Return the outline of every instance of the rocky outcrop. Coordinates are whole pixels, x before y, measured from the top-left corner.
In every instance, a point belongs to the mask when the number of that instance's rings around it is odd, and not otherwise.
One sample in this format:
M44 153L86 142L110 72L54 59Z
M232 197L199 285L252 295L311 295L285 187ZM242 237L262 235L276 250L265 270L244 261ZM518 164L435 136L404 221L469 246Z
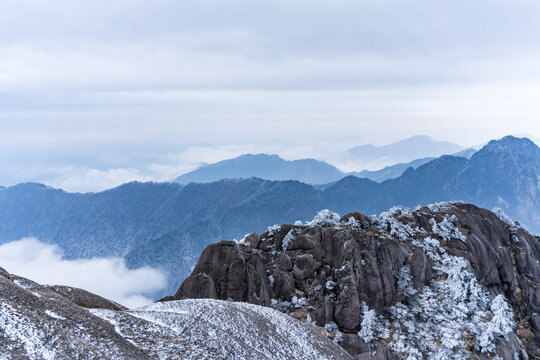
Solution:
M155 304L131 310L80 289L54 286L42 286L31 281L8 273L0 267L0 358L5 359L175 359L189 360L250 359L276 360L287 359L316 359L353 360L346 351L316 330L290 317L275 310L250 304L207 299L175 301Z
M523 359L537 357L540 345L540 320L538 314L540 303L540 241L503 215L462 203L443 203L415 209L393 208L377 217L367 217L358 213L348 214L341 218L326 210L308 224L274 226L260 236L252 234L239 243L224 241L208 246L203 252L191 276L184 281L171 300L204 297L247 302L272 307L310 323L332 338L358 359L438 358Z

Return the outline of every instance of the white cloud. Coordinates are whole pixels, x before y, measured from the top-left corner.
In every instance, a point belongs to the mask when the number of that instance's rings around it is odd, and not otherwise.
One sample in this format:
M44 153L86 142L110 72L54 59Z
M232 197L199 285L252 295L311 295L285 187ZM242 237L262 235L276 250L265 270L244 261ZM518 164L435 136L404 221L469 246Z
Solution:
M58 246L43 243L34 238L25 238L20 240L7 243L0 245L0 265L9 272L29 279L42 284L55 285L64 285L81 288L119 303L128 307L135 307L144 305L153 302L145 294L162 289L166 286L166 276L158 270L146 267L135 269L128 269L123 259L115 257L68 260L62 258L63 252Z
M468 146L513 133L526 132L540 137L540 106L537 100L540 74L539 2L532 0L515 2L482 0L470 2L414 0L410 1L289 1L251 2L243 0L196 2L163 0L95 1L77 4L66 0L49 1L24 0L0 3L0 78L0 184L8 185L23 181L38 181L76 191L95 191L131 180L169 180L199 165L248 152L277 153L286 158L313 157L326 160L349 171L386 165L347 163L339 157L338 150L368 143L387 143L420 133ZM362 135L362 142L345 143L344 136ZM59 161L68 154L71 161Z
M72 192L97 192L112 188L131 181L152 181L157 180L150 174L142 174L139 170L131 168L119 168L103 170L79 168L72 166L58 169L53 180L47 181L47 185L67 191Z

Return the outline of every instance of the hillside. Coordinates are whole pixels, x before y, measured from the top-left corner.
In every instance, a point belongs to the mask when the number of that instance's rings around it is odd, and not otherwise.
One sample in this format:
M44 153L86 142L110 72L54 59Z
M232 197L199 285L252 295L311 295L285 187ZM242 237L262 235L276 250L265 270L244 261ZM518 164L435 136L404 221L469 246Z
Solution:
M540 232L540 201L538 182L540 174L540 149L527 139L508 137L489 143L469 160L462 157L444 156L414 169L410 168L401 177L380 183L350 176L322 190L296 181L271 181L254 178L237 180L225 180L212 183L180 185L173 183L130 183L101 193L73 194L37 184L22 184L0 190L0 242L4 243L33 235L44 242L57 244L63 248L67 258L102 256L124 256L131 267L160 266L170 274L169 293L178 285L173 281L188 275L204 246L221 239L240 239L247 233L264 231L269 225L309 220L319 209L328 208L342 214L357 210L367 214L377 214L397 204L410 207L441 201L461 200L489 208L499 207L533 232Z
M52 286L44 286L11 274L0 268L0 359L123 359L127 360L152 359L204 360L227 359L253 359L254 354L260 359L270 360L291 359L323 359L345 360L352 359L345 351L314 328L272 309L249 304L212 300L188 300L154 304L131 310L80 289Z

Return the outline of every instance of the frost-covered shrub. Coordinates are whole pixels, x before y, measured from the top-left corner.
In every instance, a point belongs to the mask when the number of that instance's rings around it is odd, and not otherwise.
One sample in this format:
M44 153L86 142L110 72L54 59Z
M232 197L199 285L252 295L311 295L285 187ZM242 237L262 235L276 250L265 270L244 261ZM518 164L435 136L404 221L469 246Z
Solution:
M276 310L285 313L289 313L297 309L307 306L307 301L305 297L301 297L293 296L290 302L282 299L271 299L270 306Z
M379 216L371 219L376 223L376 230L380 232L397 238L401 240L405 240L418 234L420 230L416 228L413 229L409 224L405 224L397 219L399 217L413 218L412 214L408 208L398 206L390 209L389 211L381 213Z
M306 306L307 304L306 298L302 297L300 298L296 296L293 296L291 301L291 305L295 308L300 308Z
M501 220L510 226L520 227L520 223L519 222L514 220L506 214L502 208L501 208L496 207L492 209L492 212L496 214L499 218Z
M502 337L506 338L508 333L512 332L516 324L513 317L511 310L503 295L501 294L493 299L490 306L490 310L493 315L490 321L483 324L483 328L476 346L483 352L493 352L495 349L495 341L498 337Z
M280 299L271 299L270 306L272 308L279 311L284 313L288 313L291 312L292 308L292 303L289 301L284 300Z
M358 336L362 338L367 344L372 341L374 337L374 332L376 331L376 327L378 326L377 322L377 318L375 310L370 310L364 302L362 302L362 314L363 318L361 324L361 329L358 333Z
M410 242L414 245L422 249L431 260L437 263L442 260L441 255L446 253L446 250L440 246L440 241L429 236L422 239L414 239Z
M466 241L466 237L459 229L456 225L457 220L457 216L453 215L449 217L446 215L440 223L437 223L435 219L433 218L430 219L430 223L432 227L432 232L447 241L451 239L456 239L460 240L464 242Z
M273 236L273 235L281 230L281 226L277 224L270 226L267 228L268 234L268 236Z
M334 337L333 342L335 343L339 343L343 341L343 336L342 334L339 330L334 333Z
M316 226L329 226L336 227L340 225L340 218L339 214L332 212L327 209L319 211L312 221L306 223L307 226L315 227Z
M333 321L324 325L324 329L329 332L334 332L338 330L339 330L339 326L334 322Z
M329 334L335 343L341 342L342 340L342 334L339 330L339 326L334 322L333 321L324 325L324 328Z
M402 292L404 294L408 296L413 295L417 292L413 287L411 283L412 277L410 273L410 267L408 266L403 266L400 270L397 275L397 283L398 287Z
M460 200L456 201L453 201L439 202L431 204L426 205L426 206L432 213L437 212L438 212L443 208L447 208L453 206L451 205L459 204L463 204L463 201L458 201ZM422 208L420 207L416 208L418 209Z
M291 229L282 240L282 250L284 253L287 249L290 243L295 240L296 236L299 232L298 229Z
M337 287L337 283L335 281L334 282L330 276L325 283L325 288L330 291L336 288Z
M497 207L492 209L492 212L496 214L499 218L501 220L506 223L509 227L509 232L511 236L513 242L518 242L517 234L518 230L521 225L520 225L519 221L514 220L507 215L506 216L505 212L500 208Z
M247 241L246 242L247 237L251 235L252 234L245 234L247 235L243 235L245 236L240 240L233 239L233 241L234 241L240 245L249 245Z
M382 314L378 315L363 308L364 316L361 330L358 334L366 341L376 339L384 339L388 346L404 359L468 359L472 355L467 346L472 340L476 350L490 354L494 353L499 340L513 331L515 324L511 311L502 294L493 299L487 290L479 283L466 260L460 257L448 255L438 240L429 237L424 239L415 239L412 244L421 247L434 262L435 280L418 292L403 292L406 296L404 301L386 309ZM398 274L398 286L404 290L409 286L410 276L405 266Z
M357 230L361 229L361 224L358 220L351 216L352 217L349 217L347 221L342 223L342 226L348 228L348 229Z

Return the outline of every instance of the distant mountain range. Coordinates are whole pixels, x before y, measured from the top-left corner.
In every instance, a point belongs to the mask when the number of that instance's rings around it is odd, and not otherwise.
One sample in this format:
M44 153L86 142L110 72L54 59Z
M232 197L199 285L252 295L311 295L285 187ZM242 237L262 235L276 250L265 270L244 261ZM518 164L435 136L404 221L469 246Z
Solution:
M446 154L452 154L466 149L461 146L450 142L437 141L426 135L418 135L387 145L381 146L377 146L370 144L358 146L348 150L348 156L358 162L365 163L404 163L423 158L430 157L437 157Z
M343 178L346 174L335 167L325 162L312 159L306 159L287 161L276 155L258 154L246 154L235 158L221 161L213 164L204 165L193 171L178 177L175 181L182 184L186 184L191 182L204 183L216 181L223 179L243 178L256 177L269 180L296 180L310 184L323 184L333 182Z
M398 177L409 167L416 168L430 161L443 154L450 154L470 158L475 151L474 149L461 150L460 146L444 142L438 142L426 136L417 136L393 144L381 147L375 147L371 145L362 146L354 149L367 148L365 155L358 155L361 151L351 150L354 155L364 160L368 157L374 156L370 161L381 160L384 164L390 159L403 159L402 151L406 151L410 147L418 147L423 149L411 151L420 154L429 154L429 157L420 158L404 163L399 163L373 171L366 170L359 172L346 173L323 161L312 159L305 159L289 161L283 159L277 155L259 154L248 154L211 164L206 164L193 171L187 173L176 178L175 182L182 184L187 184L191 182L200 183L206 183L226 179L235 179L255 177L267 180L296 180L304 183L318 185L336 182L348 175L352 175L369 179L379 182Z
M351 175L362 178L366 178L377 182L381 182L390 179L396 178L400 176L410 167L414 169L435 159L437 157L429 157L425 158L417 159L407 163L400 163L382 168L383 169L372 171L368 170L364 170L360 172L352 172L348 174ZM470 159L476 150L472 149L463 150L451 155L460 157L464 157Z
M507 137L489 143L469 159L455 156L443 156L420 166L416 169L408 168L400 177L379 183L366 179L348 176L322 190L298 181L273 181L254 178L182 185L174 183L131 183L100 193L75 194L32 183L21 184L0 190L0 242L6 242L34 235L41 241L60 245L68 258L100 256L124 256L131 267L147 265L161 267L169 273L171 281L168 288L156 296L171 293L178 284L190 271L203 248L216 240L240 238L247 233L265 230L268 225L310 220L319 209L328 208L341 214L357 211L367 214L379 213L395 205L414 206L448 200L463 200L486 208L501 207L510 216L521 221L531 231L540 233L540 148L527 139Z

